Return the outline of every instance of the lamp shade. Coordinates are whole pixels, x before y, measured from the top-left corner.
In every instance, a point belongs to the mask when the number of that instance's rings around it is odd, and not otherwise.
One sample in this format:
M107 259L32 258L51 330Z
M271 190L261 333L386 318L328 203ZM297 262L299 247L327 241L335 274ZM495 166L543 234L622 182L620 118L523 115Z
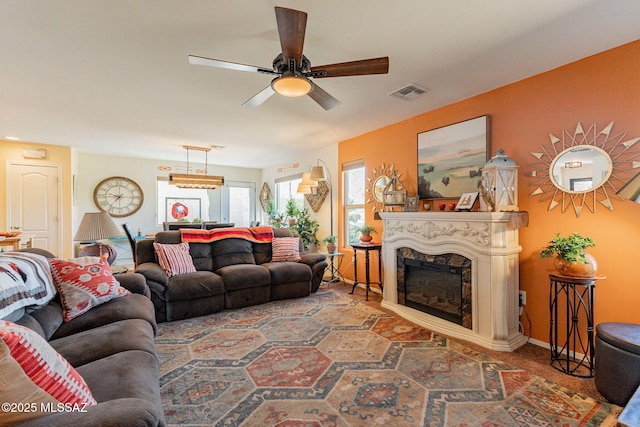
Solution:
M88 213L85 213L79 226L73 241L90 242L120 236L120 231L112 219L107 212L92 212Z
M640 172L639 172L619 190L616 194L622 198L634 201L640 203Z
M309 172L304 172L302 176L301 185L312 186L317 186L317 180L313 180L311 177L311 173Z
M311 180L316 181L327 181L327 174L324 166L312 166L311 169L310 176Z

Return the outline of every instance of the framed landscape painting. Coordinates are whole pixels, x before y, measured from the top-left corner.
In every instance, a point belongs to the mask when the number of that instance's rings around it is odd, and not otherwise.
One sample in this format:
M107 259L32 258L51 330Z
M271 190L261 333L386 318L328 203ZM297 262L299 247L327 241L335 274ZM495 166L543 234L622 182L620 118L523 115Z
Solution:
M482 169L488 160L487 156L489 144L489 115L479 117L427 131L418 134L417 140L418 152L418 192L420 199L443 198L459 198L462 194L477 191L482 178Z

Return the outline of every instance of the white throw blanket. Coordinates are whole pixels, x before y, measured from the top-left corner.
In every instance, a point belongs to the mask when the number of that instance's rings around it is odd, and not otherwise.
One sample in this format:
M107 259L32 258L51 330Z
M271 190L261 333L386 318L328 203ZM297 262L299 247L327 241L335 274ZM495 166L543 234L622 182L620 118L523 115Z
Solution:
M0 253L0 318L4 318L13 312L24 307L45 305L55 296L56 292L47 258L37 254L21 252Z

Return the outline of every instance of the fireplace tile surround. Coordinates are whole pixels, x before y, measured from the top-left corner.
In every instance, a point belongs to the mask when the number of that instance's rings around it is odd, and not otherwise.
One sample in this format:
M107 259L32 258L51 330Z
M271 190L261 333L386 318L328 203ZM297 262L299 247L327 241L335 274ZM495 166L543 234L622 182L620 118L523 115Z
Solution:
M469 341L490 349L500 351L513 351L525 343L527 339L519 332L518 305L519 275L519 254L522 249L518 241L517 214L506 212L380 212L383 221L382 252L384 267L384 286L382 306L413 322L437 332ZM404 305L399 302L397 249L405 252L407 248L426 257L445 254L458 254L471 260L471 328L463 326Z

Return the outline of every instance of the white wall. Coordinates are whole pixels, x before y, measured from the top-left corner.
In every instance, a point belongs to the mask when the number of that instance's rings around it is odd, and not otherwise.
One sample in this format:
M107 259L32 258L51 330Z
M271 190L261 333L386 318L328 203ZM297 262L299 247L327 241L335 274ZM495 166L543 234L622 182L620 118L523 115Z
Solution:
M322 160L328 167L332 183L331 193L330 196L333 200L333 209L334 225L333 234L337 235L338 231L338 226L337 217L339 204L338 195L338 144L333 145L309 152L307 154L293 158L284 158L283 161L268 167L262 169L262 181L257 186L256 191L258 195L262 186L262 182L267 182L275 198L275 179L296 175L309 171L311 166L316 166L318 159ZM320 226L317 236L321 243L325 236L330 235L330 206L329 197L327 197L318 211L315 214L305 199L305 205L308 209L312 218L318 221ZM268 224L268 218L258 205L261 215L258 215L262 224ZM320 250L325 250L322 242Z
M93 192L96 185L102 180L111 176L123 176L131 179L140 185L144 193L144 201L140 210L131 216L114 219L117 225L127 222L135 232L139 227L143 234L159 231L156 208L157 204L156 183L158 176L168 176L169 172L158 167L186 167L186 162L167 161L120 157L79 153L77 160L77 201L74 207L73 234L77 228L84 213L99 211L93 201ZM223 175L226 181L235 181L256 182L256 188L260 188L262 181L261 170L257 169L229 167L208 164L208 171L209 175ZM205 164L198 164L190 162L191 169L203 168ZM260 210L255 214L260 218ZM256 205L259 210L259 202Z

